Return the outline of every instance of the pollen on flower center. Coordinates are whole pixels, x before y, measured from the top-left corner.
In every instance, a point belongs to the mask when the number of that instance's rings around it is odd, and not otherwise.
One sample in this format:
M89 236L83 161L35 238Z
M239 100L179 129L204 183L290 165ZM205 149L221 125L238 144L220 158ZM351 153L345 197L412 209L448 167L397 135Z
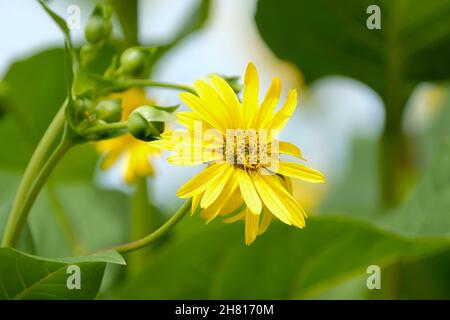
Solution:
M224 140L225 151L223 155L223 159L226 163L231 164L235 167L253 171L259 171L262 166L268 164L269 160L268 152L270 148L270 145L267 141L267 133L265 129L260 130L250 129L245 130L241 129L226 129L226 136Z

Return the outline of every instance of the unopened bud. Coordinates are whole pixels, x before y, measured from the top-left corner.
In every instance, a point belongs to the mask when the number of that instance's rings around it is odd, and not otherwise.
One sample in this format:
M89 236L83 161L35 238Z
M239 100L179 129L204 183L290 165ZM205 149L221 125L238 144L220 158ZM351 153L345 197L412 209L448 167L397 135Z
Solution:
M111 32L112 28L111 22L107 19L96 15L91 15L88 20L85 27L85 36L87 41L92 44L96 44L103 40L108 38Z
M142 72L146 65L148 60L149 56L148 52L139 48L132 47L125 50L122 54L120 58L120 65L123 73L130 75L136 75Z
M128 119L128 130L135 138L146 141L150 141L158 139L160 135L164 130L164 122L169 118L170 114L154 107L147 106L143 106L134 110L130 115Z
M110 123L119 121L121 118L122 109L121 108L121 100L119 99L115 99L111 100L106 100L99 102L99 104L95 107L95 111L97 116L97 119L100 120Z

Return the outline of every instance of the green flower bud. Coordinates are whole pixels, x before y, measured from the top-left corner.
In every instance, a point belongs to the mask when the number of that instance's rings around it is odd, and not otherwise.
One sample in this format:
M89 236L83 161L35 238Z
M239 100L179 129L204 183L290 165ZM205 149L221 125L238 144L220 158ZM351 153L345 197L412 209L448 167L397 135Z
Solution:
M87 23L85 27L85 36L87 41L92 44L96 44L103 40L108 38L111 32L112 28L111 22L109 20L97 15L93 15L89 17L89 18Z
M149 141L155 140L159 138L160 134L164 131L164 122L169 118L170 114L166 112L156 108L148 106L143 106L134 110L130 115L128 119L128 129L131 134L136 138L140 140Z
M128 75L135 75L141 73L147 63L148 55L145 51L140 49L131 47L125 50L122 54L120 58L120 65L123 72Z
M106 122L108 123L120 121L121 117L122 110L121 105L121 100L119 99L115 99L111 100L106 100L102 101L95 107L95 111L97 116L97 120L101 120Z
M92 106L92 102L90 99L82 97L77 97L73 102L73 107L75 111L77 117L81 118L85 118L87 113L91 111Z

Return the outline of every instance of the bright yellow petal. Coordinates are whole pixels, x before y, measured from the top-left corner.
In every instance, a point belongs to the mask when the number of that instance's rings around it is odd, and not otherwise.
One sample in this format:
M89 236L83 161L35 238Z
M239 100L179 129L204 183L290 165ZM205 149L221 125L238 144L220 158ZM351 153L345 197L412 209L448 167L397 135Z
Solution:
M277 152L280 154L284 154L294 156L299 158L303 160L307 160L303 157L301 150L295 145L291 143L283 141L278 141L278 148ZM272 152L275 152L277 150L272 150Z
M254 174L253 179L258 192L265 205L271 212L274 215L282 221L287 224L296 226L300 228L304 227L306 214L300 205L286 190L281 184L278 176L274 175L262 176Z
M286 224L290 225L292 224L291 220L291 215L289 211L283 203L283 199L278 198L271 188L259 174L252 174L252 178L258 193L267 208L279 219Z
M292 182L290 178L288 177L284 177L279 179L282 179L282 183L283 185L289 193L289 194L293 195L293 191Z
M131 159L131 155L127 155L127 158L125 159L123 168L122 172L123 180L128 184L132 183L135 179L135 173L134 169L132 165Z
M248 63L244 78L243 106L243 112L245 124L245 129L250 128L252 124L253 120L256 116L258 108L259 101L258 100L259 80L257 71L253 63Z
M218 198L215 202L206 209L202 209L201 213L201 217L206 220L206 223L210 223L213 219L217 217L226 205L230 200L236 189L238 185L237 179L235 174L233 174L224 187L222 192L223 196Z
M180 94L181 100L192 110L196 113L196 115L208 123L213 127L225 133L226 127L226 123L218 115L214 113L215 106L211 105L206 105L205 101L204 101L197 96L190 93L184 92Z
M215 179L220 178L220 174L229 166L225 164L213 164L191 179L185 184L177 191L177 196L181 198L187 198L191 197L196 194L200 193L206 190L211 182Z
M201 80L197 80L194 84L195 89L197 93L201 100L205 101L205 105L214 107L214 113L222 122L225 128L232 128L233 125L232 122L231 114L229 110L229 106L226 106L221 98L218 94L210 85L205 82Z
M242 196L238 187L238 180L236 175L235 174L236 180L236 188L235 190L229 199L224 205L219 215L224 216L232 214L236 214L240 212L245 208L244 203Z
M258 235L260 235L264 233L268 228L269 226L273 215L266 209L265 208L263 215L263 219L259 227Z
M237 170L239 185L242 196L247 206L253 214L260 214L262 208L262 204L260 199L257 193L252 180L249 174L243 170Z
M216 75L212 75L212 83L223 100L226 106L228 111L232 116L233 128L243 128L243 120L242 107L236 94L229 84L225 80L220 77Z
M201 199L201 198L203 195L203 193L201 193L193 195L192 199L191 210L191 215L193 215L196 211L200 203Z
M291 220L292 224L297 227L302 228L305 226L305 221L306 213L302 207L285 188L279 176L275 175L271 175L267 176L262 177L266 184L271 190L271 191L276 197L282 201L282 205L286 208L289 213ZM271 210L274 215L276 213Z
M226 218L222 221L225 223L233 223L243 219L245 219L246 212L245 208L244 210L239 213L238 213L231 217Z
M280 78L274 78L268 91L264 99L258 112L257 120L254 122L254 126L258 128L266 128L273 116L273 114L279 99L281 90L281 82Z
M258 234L259 228L259 215L253 214L248 208L245 212L245 241L246 245L250 245L256 238Z
M288 93L285 103L281 109L276 113L273 119L270 124L271 129L278 130L282 129L290 118L295 110L297 102L297 92L295 89L291 89Z
M215 179L210 183L203 196L200 205L202 208L206 208L210 206L219 196L223 190L234 170L231 166L225 166L223 171L220 174L220 178Z
M290 162L280 161L276 170L280 174L284 176L290 177L314 183L321 183L325 181L325 176L320 172L300 164Z

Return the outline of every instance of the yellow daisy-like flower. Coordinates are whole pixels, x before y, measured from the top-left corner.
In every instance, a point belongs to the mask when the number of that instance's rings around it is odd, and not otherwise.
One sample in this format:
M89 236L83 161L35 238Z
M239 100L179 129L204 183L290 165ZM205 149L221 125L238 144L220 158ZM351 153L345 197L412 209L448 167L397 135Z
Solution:
M218 216L228 216L224 222L245 221L245 243L250 244L267 229L273 216L287 224L301 228L305 226L306 213L292 195L290 177L316 183L326 180L321 173L298 163L280 161L280 154L286 154L303 159L301 152L294 144L276 140L277 132L284 127L294 111L297 103L297 90L290 90L284 104L279 111L275 111L280 95L281 87L280 78L274 78L268 91L260 106L258 97L259 83L256 67L250 62L245 73L243 98L241 102L227 82L219 76L213 76L210 84L200 80L194 84L197 95L190 93L181 93L180 98L193 111L177 113L178 121L188 129L164 132L161 140L153 143L174 153L167 160L176 165L193 165L204 163L208 165L206 169L190 180L178 190L177 195L182 198L192 198L192 214L199 208L201 216L209 222Z
M119 159L123 159L122 175L123 179L126 183L131 183L139 177L154 176L154 169L150 162L150 158L161 153L160 149L153 146L147 142L136 139L130 134L127 134L111 139L99 141L95 145L98 152L104 155L100 165L101 169L106 170L116 163ZM121 93L117 93L110 96L111 99L118 98L122 99L122 121L127 120L130 113L139 106L152 104L154 103L145 96L145 90L133 88Z

